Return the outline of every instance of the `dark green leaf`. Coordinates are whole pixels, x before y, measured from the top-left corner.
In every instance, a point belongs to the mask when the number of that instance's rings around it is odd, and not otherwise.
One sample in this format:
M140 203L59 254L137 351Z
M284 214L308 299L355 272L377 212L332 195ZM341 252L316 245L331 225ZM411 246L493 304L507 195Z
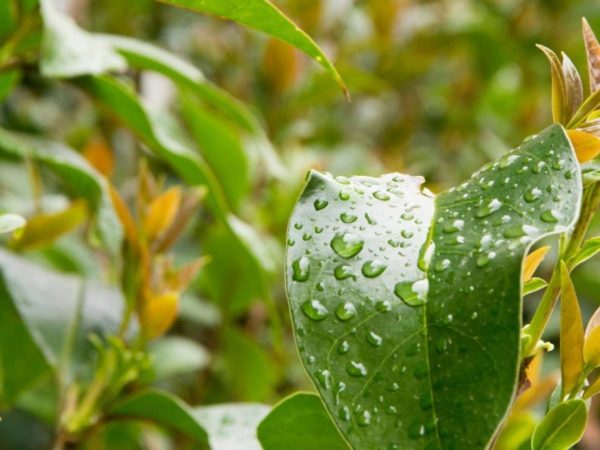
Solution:
M579 399L574 399L556 405L544 418L536 428L533 434L532 441L532 450L564 450L569 448L579 441L584 431L587 419L587 410L585 402Z
M178 432L203 445L208 445L208 436L202 425L196 418L192 409L180 399L169 393L155 389L150 389L133 394L124 399L109 411L109 417L135 420L150 421Z
M535 241L548 234L562 232L578 218L582 188L577 161L563 127L556 125L524 143L521 147L475 173L468 182L434 197L421 191L422 178L394 174L376 178L365 177L337 178L312 172L291 219L288 235L287 285L296 336L303 362L330 412L349 442L356 448L381 448L440 449L444 448L484 449L510 404L517 381L521 319L521 267L524 255Z
M0 72L0 101L2 101L9 95L12 90L16 85L20 79L21 75L20 71L16 70L9 70L4 72Z
M198 408L194 409L194 415L208 432L211 450L263 450L256 436L256 429L261 420L267 415L271 408L267 405L246 403L244 404L222 404Z
M260 424L257 431L259 440L264 450L313 450L317 449L338 450L349 450L349 447L338 431L317 395L306 393L297 393L285 399L275 406L271 412Z
M86 199L91 207L95 212L95 222L98 233L102 241L111 252L116 253L120 247L123 236L123 230L112 204L106 181L86 160L73 150L58 142L12 132L0 128L0 157L2 153L25 159L30 158L46 165L58 174L69 186L76 193Z
M159 0L173 5L203 13L210 14L235 21L243 25L259 30L282 40L300 49L323 66L329 75L346 91L346 88L342 79L333 65L316 43L268 0L230 0L226 2L219 0Z

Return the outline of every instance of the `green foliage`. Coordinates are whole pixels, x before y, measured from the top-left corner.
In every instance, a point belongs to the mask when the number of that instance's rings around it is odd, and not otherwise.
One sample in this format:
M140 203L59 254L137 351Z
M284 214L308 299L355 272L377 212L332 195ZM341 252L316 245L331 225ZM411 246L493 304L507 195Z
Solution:
M577 399L573 399L557 405L551 410L540 424L534 430L531 446L532 450L560 450L569 448L580 440L584 430L587 418L587 409L584 401Z

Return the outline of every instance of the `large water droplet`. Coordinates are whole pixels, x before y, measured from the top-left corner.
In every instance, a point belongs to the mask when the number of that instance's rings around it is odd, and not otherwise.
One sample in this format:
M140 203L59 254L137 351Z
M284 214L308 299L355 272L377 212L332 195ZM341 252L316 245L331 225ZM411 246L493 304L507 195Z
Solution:
M512 225L507 228L503 231L503 236L507 238L515 238L524 236L526 234L521 225Z
M369 278L373 278L377 277L383 273L387 269L387 265L381 261L377 260L371 260L373 261L368 261L363 264L362 268L362 272L365 277Z
M478 218L483 218L489 216L500 208L502 204L498 199L493 199L488 203L481 206L476 210L475 215Z
M334 275L337 280L345 280L350 278L354 280L356 280L356 276L353 271L352 267L348 265L343 264L336 267L335 267L334 271Z
M365 377L367 374L367 370L363 363L359 363L361 362L350 361L346 366L346 372L350 375L354 377Z
M377 301L375 305L375 309L379 312L384 313L389 312L391 309L391 305L389 301L385 300L383 301Z
M462 229L464 225L464 221L462 220L454 220L452 224L448 224L444 226L442 230L443 232L448 234L456 232L462 230Z
M293 261L292 265L293 277L292 275L293 280L300 282L304 282L304 281L308 280L310 273L310 260L307 256L303 256Z
M413 237L414 235L414 233L412 231L408 230L402 230L401 233L402 237L409 239Z
M350 320L356 316L357 312L355 306L350 302L343 302L338 305L335 312L337 318L342 321L346 321Z
M377 199L384 201L386 201L390 199L390 197L386 192L382 191L377 191L373 193L373 197L374 197Z
M436 262L434 266L434 270L437 272L441 272L445 270L449 267L451 263L449 259L444 259Z
M383 338L372 331L370 331L367 335L366 339L368 343L372 345L373 346L377 347L381 346L383 342Z
M339 198L344 201L346 201L350 199L350 193L346 191L340 191L339 194Z
M525 201L529 203L531 203L537 200L541 197L542 193L542 192L539 188L535 187L534 187L525 192L523 196Z
M319 370L315 375L319 383L323 389L328 390L330 389L332 380L331 373L329 370Z
M340 215L340 219L341 219L343 223L349 224L354 222L357 220L357 216L355 215L344 212Z
M323 199L318 199L314 201L314 207L317 211L320 210L321 210L328 206L329 202L327 200Z
M339 354L345 354L349 352L350 347L349 343L345 340L338 345L337 350Z
M325 306L318 300L306 300L301 306L303 313L310 319L316 321L320 321L326 318L329 312Z
M400 299L410 306L420 306L425 303L428 284L427 278L416 282L402 282L395 285L394 292Z
M367 410L365 410L358 414L357 422L359 426L365 427L369 425L370 425L372 418L371 413Z
M556 211L548 209L548 210L543 211L540 216L541 220L547 223L557 223L559 219L559 215Z
M344 258L350 258L356 255L362 250L364 243L362 239L355 235L350 233L337 233L334 237L331 242L331 246L336 253L340 256Z

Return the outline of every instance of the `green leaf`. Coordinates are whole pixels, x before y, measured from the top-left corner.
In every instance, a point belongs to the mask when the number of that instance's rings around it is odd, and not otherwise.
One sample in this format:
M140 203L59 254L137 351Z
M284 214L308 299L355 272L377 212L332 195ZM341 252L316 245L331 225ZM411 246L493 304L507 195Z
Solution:
M53 0L41 0L41 7L44 24L44 34L42 44L42 54L40 64L41 71L44 76L62 78L90 74L97 74L116 70L120 71L126 69L126 60L120 55L105 41L87 33L78 26L73 19L59 12Z
M110 410L108 414L111 418L116 419L120 418L146 421L150 421L180 433L196 442L208 446L208 435L201 424L194 415L193 410L180 399L167 392L156 389L149 389L135 393L121 401Z
M49 140L13 132L0 128L0 155L6 154L24 159L32 159L40 162L52 169L73 191L87 200L91 208L95 213L95 225L100 238L105 245L112 253L116 253L120 247L123 237L123 230L113 206L106 181L85 159L76 152L63 144Z
M69 365L80 366L89 361L89 353L92 347L88 340L89 333L107 335L117 333L125 302L119 293L102 286L84 282L81 278L59 274L44 269L10 253L0 250L0 315L3 325L3 331L0 335L0 404L13 402L19 394L51 369L69 369Z
M395 174L374 178L367 177L337 178L313 172L294 211L288 228L287 287L296 337L303 363L341 431L355 448L383 448L440 449L444 448L484 449L511 403L517 381L521 319L521 273L524 256L535 241L549 234L562 232L578 218L581 199L581 181L574 152L563 128L555 124L493 164L486 165L467 182L435 197L421 189L422 178Z
M344 82L332 63L314 41L288 18L268 0L230 0L226 2L219 0L159 0L166 3L199 12L213 15L232 20L248 27L253 28L285 41L301 50L323 66L329 75L347 92Z
M594 237L585 241L578 252L567 262L571 270L596 255L600 250L600 237Z
M524 283L523 292L523 296L533 293L545 288L548 284L544 279L535 277L530 280Z
M256 436L256 428L263 418L267 415L271 408L266 405L250 403L242 404L222 404L198 408L194 408L194 415L208 432L211 450L263 450Z
M0 101L2 101L11 93L12 89L16 86L19 81L21 77L21 72L18 70L8 70L4 72L0 72Z
M579 399L574 399L556 405L544 418L536 428L532 438L532 450L564 450L569 448L578 442L582 436L584 431L587 419L587 409L584 401Z
M257 431L259 440L264 450L313 450L319 448L330 450L349 450L349 446L342 437L329 416L318 396L310 393L297 393L281 401L260 424Z
M160 380L197 371L207 367L210 360L210 356L205 348L196 342L186 338L175 336L167 336L149 344L149 351L152 357L152 363L155 379Z
M0 234L7 233L12 233L23 228L26 224L26 220L22 217L16 214L9 214L0 214Z
M550 62L552 83L552 115L554 123L566 123L570 118L570 107L568 104L569 100L567 96L567 90L565 78L561 63L557 56L553 51L546 47L541 45L536 46L543 52Z

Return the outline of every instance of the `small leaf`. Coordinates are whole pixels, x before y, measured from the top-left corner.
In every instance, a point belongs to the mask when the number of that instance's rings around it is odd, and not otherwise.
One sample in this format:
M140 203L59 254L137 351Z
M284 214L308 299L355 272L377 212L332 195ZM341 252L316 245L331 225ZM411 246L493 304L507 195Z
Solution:
M124 399L109 411L109 418L116 419L122 418L130 420L135 419L143 421L150 421L180 433L203 445L208 445L208 437L206 432L194 415L193 410L181 400L170 393L156 389L148 389L143 391L135 393Z
M114 170L114 156L107 143L102 137L93 137L87 144L83 150L84 156L93 167L100 173L106 177L110 177Z
M552 90L552 115L554 123L565 123L568 121L566 84L561 63L556 54L551 49L539 44L536 46L545 54L549 61L551 66Z
M327 72L341 87L347 93L345 85L341 77L333 65L316 43L268 0L229 0L225 2L221 0L159 0L167 3L184 8L221 17L235 21L243 25L259 30L284 41L300 49L324 67Z
M129 209L125 203L125 202L119 193L113 185L109 183L109 191L115 210L124 230L126 239L128 240L131 246L136 247L139 245L139 241L137 227Z
M174 186L156 198L152 200L149 206L144 219L144 228L146 236L149 240L153 240L167 230L173 223L177 215L181 203L182 193L180 186Z
M156 296L149 295L144 299L144 303L140 312L140 320L145 337L149 340L154 339L162 335L171 327L177 316L179 301L179 293L172 291Z
M597 91L600 85L600 45L594 33L586 19L582 17L582 28L586 51L590 86L590 92L593 93Z
M600 393L600 377L599 375L585 390L582 399L586 400Z
M526 282L523 287L523 296L533 293L545 288L548 284L543 278L534 277Z
M567 115L565 119L568 121L580 106L583 100L583 90L581 78L575 66L568 56L563 51L562 56L562 70L565 83L567 105L566 110Z
M572 271L572 269L596 255L600 250L600 237L594 237L586 240L578 252L567 262Z
M592 315L588 322L586 329L585 336L589 336L592 331L598 327L600 327L600 308L598 308Z
M584 332L580 309L574 286L569 275L568 269L565 263L561 261L561 298L560 321L560 348L562 388L562 394L563 398L577 387L584 366L583 359L583 352Z
M522 278L525 283L531 280L532 277L538 267L543 260L550 248L549 246L544 246L537 249L528 255L524 263L523 269L523 273Z
M579 399L574 399L556 405L544 418L535 430L532 439L532 450L561 450L568 449L579 441L584 431L587 419L587 409L584 401Z
M583 350L584 360L587 369L591 369L600 366L600 326L595 326L586 337Z
M592 160L600 153L600 138L586 132L578 130L568 130L567 132L576 153L578 161L582 164Z
M26 225L26 221L23 217L16 214L0 214L0 234L7 233L12 233L21 229Z
M55 213L39 214L29 219L21 235L15 241L13 246L18 249L25 249L29 250L42 248L51 244L57 239L73 230L77 227L85 220L87 213L87 208L84 201L76 201L71 206L64 210Z
M314 394L304 393L297 393L281 401L258 426L257 433L264 450L313 450L317 449L338 450L349 450L349 447L336 428L318 396Z

